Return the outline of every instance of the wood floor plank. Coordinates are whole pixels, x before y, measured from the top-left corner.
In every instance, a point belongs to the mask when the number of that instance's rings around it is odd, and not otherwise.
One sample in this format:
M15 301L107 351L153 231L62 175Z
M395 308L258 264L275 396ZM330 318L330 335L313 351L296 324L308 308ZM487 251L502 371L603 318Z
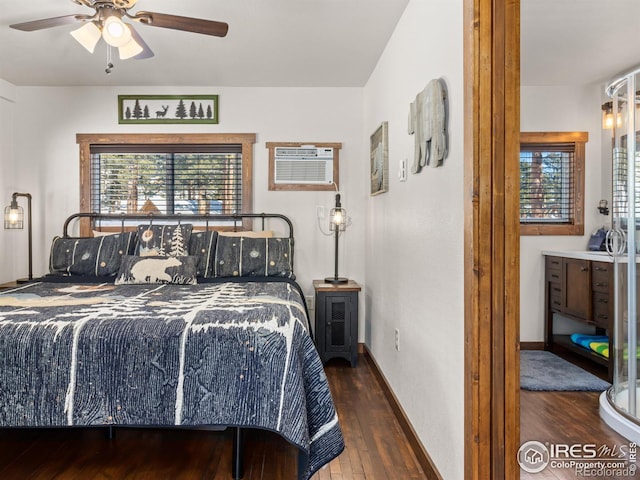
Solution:
M521 390L520 398L521 402L521 443L532 440L543 443L566 444L583 444L592 443L598 445L617 445L628 444L627 440L609 427L599 416L599 393L593 392L537 392ZM572 480L577 478L576 472L570 469L554 468L548 467L540 473L529 473L521 471L521 480ZM601 480L621 477L597 477Z
M103 428L43 429L0 429L0 480L230 480L232 441L231 431L120 428L115 429L115 439L108 439ZM313 476L313 480L371 480L426 479L368 363L361 357L355 369L340 359L331 360L325 367L345 438L345 451ZM247 432L245 455L245 480L288 480L297 476L298 450L273 432L251 430Z

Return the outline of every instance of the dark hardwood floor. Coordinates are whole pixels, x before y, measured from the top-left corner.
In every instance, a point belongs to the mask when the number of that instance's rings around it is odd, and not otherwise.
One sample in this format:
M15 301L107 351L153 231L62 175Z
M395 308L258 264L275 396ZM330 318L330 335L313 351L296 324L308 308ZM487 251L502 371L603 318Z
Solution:
M72 429L12 430L0 428L0 480L51 479L61 480L80 479L120 480L125 479L150 480L193 480L198 479L219 480L231 478L231 433L201 430L116 429L115 438L109 441L103 429ZM360 355L357 368L351 368L348 363L337 359L328 363L326 369L345 438L346 448L341 455L314 475L313 480L379 480L426 479L379 385L364 357ZM246 437L245 480L287 480L296 478L297 464L297 450L274 433L251 430Z
M614 431L600 419L598 411L599 393L589 392L541 392L521 390L521 443L532 440L557 444L595 444L599 446L605 444L609 446L627 444L627 440ZM521 471L521 480L563 480L579 478L574 470L548 467L541 472L533 474ZM604 476L597 476L599 480L614 478L619 479L636 477Z

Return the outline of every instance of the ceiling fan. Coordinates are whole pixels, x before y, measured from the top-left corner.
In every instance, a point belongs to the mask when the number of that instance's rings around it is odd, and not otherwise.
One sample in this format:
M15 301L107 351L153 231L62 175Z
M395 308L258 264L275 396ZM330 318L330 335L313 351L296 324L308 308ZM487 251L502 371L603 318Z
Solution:
M188 17L143 11L132 14L128 11L136 4L138 0L70 0L77 4L95 9L95 13L91 15L75 14L49 18L10 25L11 28L23 31L34 31L78 22L84 24L79 28L69 33L85 48L92 54L99 40L103 38L108 45L118 48L120 59L141 59L153 57L153 53L131 24L122 21L126 19L146 25L186 31L202 34L223 37L228 33L228 23ZM109 60L107 74L113 66Z

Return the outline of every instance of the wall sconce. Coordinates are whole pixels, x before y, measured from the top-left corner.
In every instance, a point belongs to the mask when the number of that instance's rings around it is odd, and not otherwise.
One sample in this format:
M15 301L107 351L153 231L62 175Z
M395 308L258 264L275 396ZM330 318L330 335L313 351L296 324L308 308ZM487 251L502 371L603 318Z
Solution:
M340 194L336 194L336 203L334 208L330 212L330 230L334 232L335 244L335 265L334 276L325 278L324 281L331 284L339 284L348 283L348 278L338 276L338 240L340 232L345 231L347 226L347 212L341 205L340 198Z
M32 215L31 202L32 198L29 193L19 193L17 192L12 194L12 199L10 205L5 208L4 215L4 229L24 229L24 209L17 204L17 197L26 197L28 206L27 210L28 214L28 258L29 264L28 279L18 279L17 282L22 283L33 280L32 255Z
M614 126L613 101L609 101L602 105L602 129L612 129ZM622 124L622 116L619 108L615 118L616 123L616 127L620 127Z
M609 214L608 203L609 202L605 199L603 199L599 201L598 207L597 207L600 213L600 214L607 215Z

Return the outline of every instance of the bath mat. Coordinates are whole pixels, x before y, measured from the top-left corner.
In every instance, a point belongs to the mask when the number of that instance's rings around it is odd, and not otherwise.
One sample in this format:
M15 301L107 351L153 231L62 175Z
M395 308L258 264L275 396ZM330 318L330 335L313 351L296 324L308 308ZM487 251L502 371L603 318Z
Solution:
M605 391L611 384L548 351L527 350L520 352L520 376L521 388L525 390L542 391Z

